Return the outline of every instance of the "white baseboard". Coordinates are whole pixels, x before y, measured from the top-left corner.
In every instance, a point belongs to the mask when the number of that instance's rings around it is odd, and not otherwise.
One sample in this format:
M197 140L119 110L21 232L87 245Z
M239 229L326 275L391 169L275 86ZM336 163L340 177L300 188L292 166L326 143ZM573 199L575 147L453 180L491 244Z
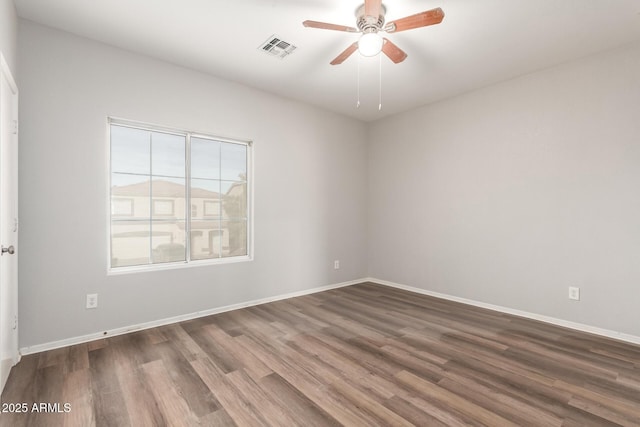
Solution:
M375 278L367 278L366 281L378 284L430 296L500 312L543 322L579 331L640 345L640 337L633 335L610 330L593 326L542 315L505 307L440 293L430 291L423 289L388 281Z
M290 293L225 306L168 318L112 329L102 332L98 332L76 337L20 348L20 355L26 355L84 343L100 339L171 324L206 316L277 301L316 293L365 282L368 279L358 279L350 281L318 287Z
M234 310L301 296L307 295L365 282L369 282L456 302L531 319L605 337L640 345L640 337L606 329L528 312L449 295L375 278L368 277L360 279L269 297L182 315L109 330L21 348L20 355L26 355L84 343L104 338L166 325Z

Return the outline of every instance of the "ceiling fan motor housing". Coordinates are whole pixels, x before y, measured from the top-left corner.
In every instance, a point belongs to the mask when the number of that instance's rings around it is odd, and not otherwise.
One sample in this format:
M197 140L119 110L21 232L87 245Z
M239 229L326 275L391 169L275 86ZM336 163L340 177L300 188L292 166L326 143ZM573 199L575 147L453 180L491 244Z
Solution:
M382 4L380 8L380 13L377 17L365 15L365 6L363 3L356 11L356 24L358 29L364 34L369 33L374 33L379 31L384 27L386 8Z

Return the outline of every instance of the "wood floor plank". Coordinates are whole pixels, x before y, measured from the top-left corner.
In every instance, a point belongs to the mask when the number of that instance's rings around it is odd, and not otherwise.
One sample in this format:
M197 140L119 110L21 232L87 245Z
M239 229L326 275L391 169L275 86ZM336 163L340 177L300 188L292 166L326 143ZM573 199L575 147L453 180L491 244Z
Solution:
M2 395L2 402L24 402L35 399L37 390L35 383L39 363L39 359L42 353L38 354L33 354L22 357L20 363L12 369L9 376Z
M35 389L33 402L28 402L28 409L26 413L23 412L20 416L25 415L27 419L24 425L31 426L49 426L53 427L62 426L64 422L64 414L53 412L49 412L47 408L43 408L39 403L60 403L62 396L56 392L62 389L63 381L63 372L55 366L52 365L37 369L34 383ZM40 365L45 366L46 364Z
M413 424L383 405L372 396L363 392L346 381L337 381L331 384L330 388L336 391L340 394L347 400L351 401L355 405L361 410L369 414L377 420L376 425L410 426L414 425Z
M640 426L640 346L535 321L371 283L365 283L223 313L23 357L21 362L13 368L2 396L2 403L48 404L46 412L0 413L0 427L65 426L278 426L395 425L460 426ZM71 412L56 410L66 403L71 404Z
M211 324L202 328L209 334L212 341L225 352L249 373L255 381L274 372L262 362L262 361L243 349L236 341L223 330L219 328L216 324Z
M475 426L482 426L484 425L474 418L456 409L443 402L433 399L429 396L416 394L414 390L409 389L399 393L398 397L429 415L424 419L429 419L434 418L438 422L450 427Z
M598 402L578 397L574 397L569 401L569 405L584 410L584 411L593 415L612 422L617 425L628 426L636 426L640 425L640 422L637 417L628 417L624 414L617 412L606 406L602 405Z
M341 400L339 396L328 392L328 385L324 375L329 374L329 381L336 381L337 377L326 370L319 374L314 370L314 366L311 361L306 361L304 367L289 354L283 353L276 355L268 351L257 342L250 338L244 336L236 338L245 348L264 360L267 366L295 387L310 400L344 425L353 425L362 424L375 425L375 420L363 413L359 413L356 407L351 403Z
M176 390L185 401L191 411L199 418L221 409L221 406L185 357L180 353L176 347L177 343L167 342L162 342L156 345L156 348L161 357L162 362L175 386Z
M167 426L167 421L163 414L158 407L158 403L151 389L151 384L146 381L146 378L142 369L131 370L127 370L116 367L116 373L122 392L122 396L127 414L129 415L131 426L147 425L160 426Z
M75 370L67 374L63 385L61 403L63 404L69 404L70 411L63 416L63 426L67 427L84 426L91 427L96 425L94 413L91 409L93 405L92 399L93 399L92 393L87 393L91 388L91 377L89 369Z
M269 425L262 415L256 408L254 403L246 400L227 378L225 372L218 368L209 358L203 358L190 362L190 363L224 408L226 412L237 425L258 426L265 426Z
M286 406L282 406L279 401L269 398L269 392L265 390L257 383L243 370L239 370L225 375L232 387L236 389L242 397L244 401L248 401L252 402L256 409L264 418L268 425L297 426L303 426L305 422L296 418L286 410Z
M222 349L211 339L209 333L203 328L198 329L191 332L189 334L193 339L202 349L211 360L226 373L232 372L240 368L240 363L237 361L229 354Z
M427 412L429 411L422 410L403 399L395 395L386 401L384 406L388 408L392 411L398 414L401 414L404 419L416 426L445 427L450 426Z
M624 374L623 375L619 375L616 379L618 383L634 390L634 392L630 393L628 393L632 395L636 392L640 393L640 379L635 379L628 375Z
M499 415L469 401L459 395L406 371L403 371L395 375L400 381L421 394L426 395L458 410L486 425L491 426L517 426L518 424L506 419Z
M467 349L457 347L450 342L440 341L418 331L409 332L405 327L405 341L410 343L417 348L429 347L440 356L449 360L460 361L472 364L484 364L496 369L503 369L528 379L528 380L535 381L548 388L553 386L555 379L552 375L547 375L544 371L540 372L540 367L536 365L528 365L519 361L497 354L487 356L484 352L467 351Z
M156 400L158 409L167 421L167 425L172 426L192 426L198 424L198 417L190 410L189 405L185 400L186 396L182 395L172 380L163 360L158 360L146 363L141 368L144 373L146 381Z
M117 357L111 346L106 346L89 352L89 359L91 375L91 388L94 416L97 425L111 427L118 427L131 425L129 413L125 410L126 406L123 395L116 373L118 368L116 363Z
M200 418L199 422L201 426L224 427L236 427L237 425L224 409L221 409L206 415Z
M69 358L70 347L63 347L43 353L39 359L38 369L40 369L52 366L64 366L64 362Z
M294 418L298 420L307 426L338 426L341 424L306 396L299 390L275 372L267 376L260 379L260 383L263 389L268 390L271 394L273 399L282 407L287 408Z
M610 408L613 412L618 413L629 418L640 426L640 406L637 401L631 400L634 398L640 398L640 395L630 396L627 398L612 397L605 394L597 393L575 384L568 383L559 379L554 385L556 388L567 391L573 394L574 398L580 398L594 402L597 402L598 406Z
M503 392L499 389L493 389L470 378L451 373L447 373L446 377L439 381L438 385L443 388L482 407L487 408L503 417L520 425L527 425L531 420L535 420L547 426L562 426L563 419L534 406L527 405L525 401L517 399Z
M355 360L327 345L316 336L312 337L308 336L298 338L295 343L290 344L302 355L306 356L314 362L311 369L322 372L331 371L325 374L327 379L331 374L333 381L352 381L368 393L378 396L382 399L387 399L393 396L393 384L376 375L371 371L362 366Z
M69 348L69 352L67 360L64 361L66 366L65 372L74 372L78 370L84 370L89 369L88 347L87 344L81 344L77 345L74 345Z
M184 329L181 324L172 324L160 328L163 336L165 337L166 341L172 343L184 357L186 360L191 361L205 354L203 350Z

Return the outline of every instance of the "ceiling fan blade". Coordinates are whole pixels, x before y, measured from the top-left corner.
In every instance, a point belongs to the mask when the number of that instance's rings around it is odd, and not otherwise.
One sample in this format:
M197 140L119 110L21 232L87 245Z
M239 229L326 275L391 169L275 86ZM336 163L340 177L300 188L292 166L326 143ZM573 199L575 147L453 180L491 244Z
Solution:
M331 30L347 32L360 32L357 28L340 25L334 24L315 21L309 20L303 21L303 26L308 27L314 28Z
M392 61L397 64L405 60L407 56L405 52L396 45L386 38L383 37L384 43L382 47L382 52Z
M357 50L358 46L357 42L354 42L353 44L348 47L333 60L329 63L332 65L336 65L341 64L345 60Z
M398 32L431 25L438 24L444 19L444 11L440 8L436 8L431 10L423 12L403 18L390 22L385 27L385 31L389 33Z
M382 5L382 0L365 0L365 16L371 16L376 18L380 15L381 3Z

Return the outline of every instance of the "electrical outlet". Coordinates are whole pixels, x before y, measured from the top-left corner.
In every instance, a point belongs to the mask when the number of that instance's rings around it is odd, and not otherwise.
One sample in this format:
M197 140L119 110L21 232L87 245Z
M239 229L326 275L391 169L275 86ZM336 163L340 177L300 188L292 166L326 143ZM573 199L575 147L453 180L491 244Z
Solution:
M87 294L86 297L86 308L89 309L93 309L98 307L98 294Z
M580 300L580 288L578 287L569 287L569 293L568 295L569 299L576 300Z
M335 260L334 263L334 269L336 269L336 270L340 268L340 262L339 260Z

